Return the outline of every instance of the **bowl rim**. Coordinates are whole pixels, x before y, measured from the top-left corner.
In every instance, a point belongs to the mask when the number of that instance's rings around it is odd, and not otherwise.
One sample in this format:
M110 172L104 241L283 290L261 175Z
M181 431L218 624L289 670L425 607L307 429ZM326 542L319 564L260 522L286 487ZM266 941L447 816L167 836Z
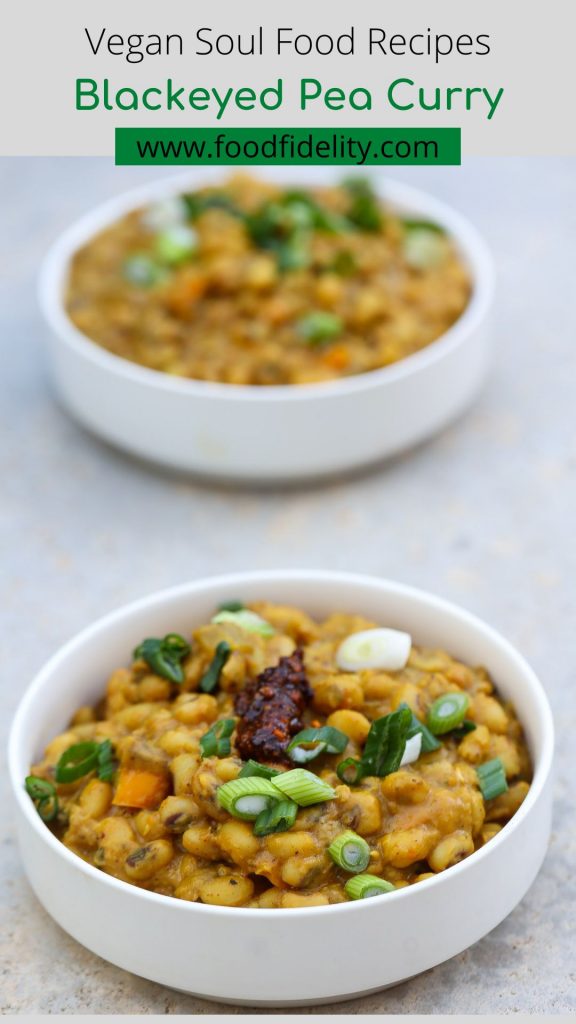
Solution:
M460 606L421 589L387 579L363 574L336 571L281 569L241 572L212 576L166 588L126 604L99 618L76 634L56 651L38 672L22 698L11 725L8 747L8 768L12 790L18 809L37 836L74 869L124 895L173 908L176 912L227 917L231 913L247 918L284 915L288 909L294 915L308 916L328 913L335 915L350 913L359 906L381 905L381 898L365 901L353 901L325 906L294 908L259 908L227 907L188 902L139 888L100 871L67 848L41 820L25 792L19 772L20 742L29 718L33 716L34 699L66 659L95 635L141 611L178 599L227 587L235 588L248 581L263 584L286 581L300 582L304 590L307 583L325 583L343 587L355 585L424 603L458 619L482 634L486 641L504 653L519 669L528 685L542 722L542 749L534 768L534 776L528 793L520 808L490 842L451 868L419 883L386 894L386 901L411 900L423 888L449 884L449 879L473 869L473 865L495 852L522 823L540 798L551 774L554 743L554 724L546 693L532 668L514 646L492 627Z
M63 300L63 287L72 257L78 248L106 226L141 204L175 195L194 180L196 188L227 177L230 168L211 168L202 175L200 168L191 168L186 172L153 181L124 192L92 207L60 234L45 255L39 275L38 293L41 310L52 332L79 356L91 363L95 368L131 383L173 394L214 400L276 402L280 399L295 402L326 399L336 396L359 393L409 378L431 367L462 345L483 321L493 301L495 278L492 256L484 239L469 219L447 203L424 190L392 179L373 176L374 184L381 197L393 206L405 207L428 216L443 225L456 242L471 273L473 288L467 307L451 327L427 346L393 364L348 377L299 385L243 385L174 377L164 372L145 367L109 352L77 328L67 315ZM267 180L291 180L300 169L279 167L266 170L262 176ZM323 175L320 184L340 179L339 168L321 168Z

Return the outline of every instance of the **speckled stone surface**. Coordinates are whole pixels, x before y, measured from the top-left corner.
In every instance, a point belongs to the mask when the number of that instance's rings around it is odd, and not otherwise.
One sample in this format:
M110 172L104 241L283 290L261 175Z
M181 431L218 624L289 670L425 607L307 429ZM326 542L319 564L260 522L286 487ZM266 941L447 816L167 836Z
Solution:
M438 592L488 619L523 650L543 678L559 726L554 836L543 871L521 906L495 931L461 956L395 989L315 1012L336 1013L565 1012L576 1009L575 903L576 823L575 805L576 439L575 401L576 365L576 161L470 161L461 169L416 170L395 175L431 189L475 218L495 251L498 269L495 366L487 389L470 413L431 443L376 471L316 488L243 492L172 477L122 456L81 431L59 410L48 387L43 351L44 329L33 294L39 259L56 233L91 204L151 175L148 170L116 169L106 160L13 160L0 163L0 300L1 304L0 511L2 642L0 646L2 728L5 733L22 689L56 647L93 619L133 597L190 578L232 569L290 566L347 568L395 578ZM54 925L33 897L21 870L10 813L1 815L2 1011L16 1013L218 1013L235 1009L194 999L129 975L84 950Z

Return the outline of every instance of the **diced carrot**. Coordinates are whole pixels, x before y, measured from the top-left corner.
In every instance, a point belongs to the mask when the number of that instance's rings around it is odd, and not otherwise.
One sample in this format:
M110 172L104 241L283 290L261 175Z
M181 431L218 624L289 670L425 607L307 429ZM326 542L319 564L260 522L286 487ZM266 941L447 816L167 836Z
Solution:
M119 773L113 800L113 804L117 806L140 808L154 808L167 796L169 788L169 781L165 776L152 772L135 769L122 769Z
M349 362L349 352L345 345L334 345L324 356L324 362L331 367L335 369L345 369Z

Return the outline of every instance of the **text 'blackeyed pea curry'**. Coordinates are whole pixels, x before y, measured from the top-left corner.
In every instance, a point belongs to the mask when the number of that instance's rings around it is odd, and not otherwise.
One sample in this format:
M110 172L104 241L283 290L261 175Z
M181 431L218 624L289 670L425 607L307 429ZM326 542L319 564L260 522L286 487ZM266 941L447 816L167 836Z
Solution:
M116 355L172 376L240 385L299 385L355 375L392 364L436 341L463 313L471 294L470 275L449 235L437 223L401 215L378 197L367 179L353 178L338 186L309 189L283 188L246 175L234 177L222 186L202 189L165 199L128 214L101 232L79 250L72 261L66 299L68 317L86 336Z
M336 613L319 623L297 607L229 601L194 632L190 641L178 634L144 638L134 652L132 666L115 670L98 705L79 708L66 732L53 739L25 782L39 815L67 847L94 866L126 882L184 900L235 907L282 908L317 906L374 896L421 881L448 868L490 841L520 806L529 789L532 767L519 722L512 707L500 700L485 669L467 666L444 651L415 646L407 633L382 627L354 614Z

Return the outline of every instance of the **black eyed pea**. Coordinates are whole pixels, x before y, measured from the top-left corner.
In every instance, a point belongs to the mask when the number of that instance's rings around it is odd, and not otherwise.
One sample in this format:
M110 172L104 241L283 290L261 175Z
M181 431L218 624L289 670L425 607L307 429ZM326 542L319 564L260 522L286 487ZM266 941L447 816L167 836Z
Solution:
M358 711L346 709L334 711L327 719L326 725L336 728L344 733L350 739L359 745L363 745L368 735L371 723L365 715Z
M221 850L216 837L209 826L202 824L194 824L187 829L182 835L182 844L185 850L197 857L206 860L219 860L221 857Z
M480 835L482 843L485 844L491 840L496 835L501 831L502 827L499 823L494 822L486 824L482 827Z
M164 828L170 832L179 833L184 832L187 827L196 819L200 817L200 811L196 803L190 797L176 796L168 796L161 804L159 810L159 818Z
M176 704L174 710L174 717L180 722L185 725L191 726L200 723L205 723L209 724L215 721L218 715L218 704L216 698L209 694L187 694L181 696L181 704L179 700Z
M145 881L149 879L172 860L174 853L172 843L166 839L158 839L136 849L126 858L124 868L129 879L135 881Z
M285 893L281 896L280 905L284 908L293 908L319 906L329 905L329 897L320 893Z
M238 820L233 820L227 822L220 827L218 835L218 840L221 850L235 863L242 866L260 850L260 840L254 835L251 825L246 822Z
M166 701L170 699L171 691L172 687L169 681L157 675L151 674L143 677L138 681L139 699L143 702L147 702Z
M359 675L351 673L344 673L330 675L313 684L313 706L320 711L328 714L339 709L358 709L362 707L364 702L364 695Z
M380 850L385 864L390 864L397 868L405 868L418 861L426 859L439 840L436 829L428 829L424 826L420 826L391 832L383 836L379 842Z
M442 839L434 848L428 856L428 862L431 869L437 873L456 864L474 852L474 842L471 835L462 830L458 830Z
M224 906L240 906L250 900L254 891L254 886L250 878L235 873L214 877L202 882L199 887L199 898L203 903Z
M137 813L134 820L138 833L144 840L149 841L157 839L162 837L166 834L166 830L160 819L158 811L151 811L143 809Z
M199 757L193 754L187 753L183 753L176 756L170 763L170 770L172 774L175 794L179 796L192 794L193 789L193 784L197 769L200 763Z
M282 881L287 885L293 888L306 888L319 884L331 869L331 863L324 853L316 856L306 856L296 855L288 858L284 863L281 870Z
M88 783L82 792L79 799L80 805L89 817L95 819L102 818L109 810L112 800L113 793L112 786L108 783L95 778Z

